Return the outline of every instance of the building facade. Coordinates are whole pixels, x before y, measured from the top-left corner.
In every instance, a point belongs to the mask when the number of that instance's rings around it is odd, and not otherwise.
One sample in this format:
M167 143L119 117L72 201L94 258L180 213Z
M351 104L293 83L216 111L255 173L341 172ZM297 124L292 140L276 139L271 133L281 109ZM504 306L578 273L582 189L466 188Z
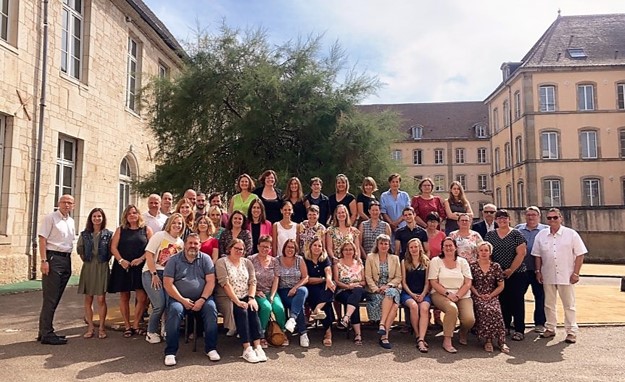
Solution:
M502 65L503 81L486 100L492 132L493 184L495 202L502 207L520 207L531 205L546 207L580 207L623 206L625 202L625 21L625 14L609 15L559 16L520 62L509 62Z
M183 50L166 28L141 0L74 0L50 1L48 5L48 43L44 46L44 2L31 0L0 0L0 171L0 284L30 278L38 267L31 246L34 216L39 218L54 210L59 195L67 193L74 195L76 202L74 213L78 232L84 229L86 217L93 207L103 208L107 215L109 228L116 228L122 209L130 203L144 204L132 190L132 182L154 169L153 156L157 149L147 126L148 118L138 95L154 76L167 76L182 65ZM37 206L33 201L35 182L34 178L42 97L42 70L44 54L47 59L45 110L43 117L40 199ZM74 268L80 268L80 261L74 261Z
M434 193L444 198L448 198L450 182L457 180L463 185L467 197L471 204L475 217L480 217L478 212L483 204L492 202L491 161L491 151L487 109L482 102L445 102L443 103L428 103L369 105L360 107L365 111L376 111L389 110L399 114L401 122L398 138L391 147L391 157L402 165L404 175L410 176L417 183L425 177L431 178L435 185Z

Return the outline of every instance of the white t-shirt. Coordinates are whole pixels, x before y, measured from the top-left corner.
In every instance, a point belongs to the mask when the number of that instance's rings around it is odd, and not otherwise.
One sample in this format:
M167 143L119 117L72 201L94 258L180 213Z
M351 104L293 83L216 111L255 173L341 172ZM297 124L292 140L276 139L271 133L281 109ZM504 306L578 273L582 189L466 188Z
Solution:
M532 255L536 257L541 257L542 264L541 269L544 284L570 285L570 277L574 273L575 261L578 256L582 256L588 252L586 247L578 233L574 230L567 227L561 226L555 234L551 234L550 229L542 229L536 236L532 250Z
M168 218L168 215L163 214L159 211L156 216L152 216L149 212L145 212L143 215L144 220L147 226L151 228L153 233L155 233L163 230L165 224Z
M145 251L153 255L153 258L156 266L156 270L164 270L166 264L170 257L183 250L184 248L184 241L180 238L175 238L165 231L160 231L153 234L146 247ZM146 262L143 268L143 272L148 271L147 262Z
M70 216L64 217L58 210L45 216L40 225L38 232L38 236L46 238L46 250L56 251L66 253L72 253L73 243L75 237L75 222Z
M438 281L447 291L455 293L461 288L464 283L465 278L472 279L472 276L468 261L462 257L458 256L456 260L456 267L452 269L446 267L440 257L435 257L431 259L428 274L428 279L432 280L433 279ZM469 289L464 296L458 296L461 298L466 298L471 297L471 293ZM433 287L431 294L437 293Z

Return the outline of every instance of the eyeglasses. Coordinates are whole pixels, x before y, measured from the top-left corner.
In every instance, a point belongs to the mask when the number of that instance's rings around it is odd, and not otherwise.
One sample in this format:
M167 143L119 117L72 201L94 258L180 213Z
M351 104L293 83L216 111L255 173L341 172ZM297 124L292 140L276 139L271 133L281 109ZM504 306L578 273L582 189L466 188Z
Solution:
M483 213L488 214L493 214L497 211L490 211L484 210Z
M559 216L547 216L546 219L549 220L558 220L559 218Z
M262 245L260 246L257 247L261 249L267 250L271 249L271 246L265 245Z
M238 247L237 247L233 247L233 249L239 252L242 252L246 249Z

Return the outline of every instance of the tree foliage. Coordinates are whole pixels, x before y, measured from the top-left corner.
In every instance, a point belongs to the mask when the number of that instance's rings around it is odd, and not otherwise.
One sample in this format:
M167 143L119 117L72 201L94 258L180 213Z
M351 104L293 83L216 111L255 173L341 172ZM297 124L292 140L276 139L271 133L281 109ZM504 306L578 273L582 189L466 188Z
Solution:
M140 192L147 193L168 190L178 194L190 186L206 192L214 190L233 192L235 177L244 172L256 177L267 169L275 169L282 185L289 176L298 176L305 186L312 176L320 176L328 185L326 192L331 193L334 176L343 172L357 185L364 176L372 176L377 180L385 179L393 169L389 154L389 147L398 123L398 117L390 113L372 114L359 112L355 105L381 86L376 78L345 69L346 55L337 43L332 46L326 56L321 55L321 37L313 37L287 42L279 46L272 46L264 32L259 30L243 32L223 27L218 36L202 34L189 50L189 58L180 72L167 79L154 79L150 85L151 103L147 106L152 117L149 125L157 140L156 170L138 183Z

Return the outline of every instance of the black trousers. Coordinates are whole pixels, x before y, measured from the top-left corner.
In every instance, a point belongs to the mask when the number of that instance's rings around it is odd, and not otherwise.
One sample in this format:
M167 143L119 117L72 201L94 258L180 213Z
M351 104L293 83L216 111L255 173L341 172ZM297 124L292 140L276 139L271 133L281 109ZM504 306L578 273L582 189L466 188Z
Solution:
M49 337L54 335L53 321L55 312L71 275L71 259L70 254L64 254L54 251L47 251L47 258L49 266L49 270L48 274L42 276L42 283L43 299L39 322L39 335L43 338Z
M499 297L504 323L506 329L512 328L512 321L514 321L514 328L515 332L524 333L525 327L525 309L524 296L527 289L526 272L514 272L509 278L505 280L505 287Z

